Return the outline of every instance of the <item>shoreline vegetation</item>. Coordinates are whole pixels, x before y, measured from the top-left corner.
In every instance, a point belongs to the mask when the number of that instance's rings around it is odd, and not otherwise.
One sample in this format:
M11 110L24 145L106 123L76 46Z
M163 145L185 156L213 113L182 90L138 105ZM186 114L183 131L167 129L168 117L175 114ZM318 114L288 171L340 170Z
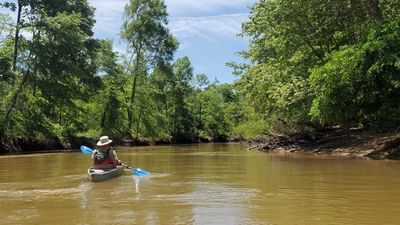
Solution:
M129 146L133 147L144 146L178 144L208 143L215 142L247 142L250 146L247 150L269 153L273 152L296 153L300 153L304 152L318 154L330 154L340 157L367 158L379 160L387 159L394 160L400 160L400 130L393 130L379 133L358 128L329 127L310 133L295 133L290 135L274 134L267 138L262 138L245 140L243 137L231 137L223 140L201 139L190 142L182 143L174 143L169 140L152 140L142 137L135 139L126 137L114 140L115 147ZM78 149L82 145L92 146L97 141L93 138L79 137L75 137L67 141L47 141L29 140L21 138L17 138L10 140L6 143L2 142L0 155L17 153L56 152Z
M67 140L50 139L42 140L32 139L21 137L16 137L0 141L0 155L9 154L13 154L35 152L55 152L66 151L74 149L79 149L81 145L92 146L97 142L97 138L81 137L71 137ZM242 137L221 138L217 139L209 138L204 138L192 139L191 141L181 142L175 142L171 140L163 139L151 139L143 137L133 138L127 136L120 138L113 138L113 145L117 147L133 147L146 146L161 145L182 144L186 144L220 142L238 142L245 141Z
M174 144L229 141L231 136L238 141L250 140L251 150L270 151L326 153L366 157L376 159L399 159L400 99L400 0L331 1L303 0L279 1L256 1L251 7L248 20L242 23L240 35L248 39L248 49L237 53L244 60L227 62L237 79L230 85L211 78L219 74L194 73L204 68L194 68L191 58L183 55L177 58L180 41L170 29L168 10L164 0L131 0L125 5L120 37L127 48L116 51L112 39L98 39L94 34L96 9L87 0L37 1L7 1L1 2L0 25L0 153L60 149L77 149L81 145L93 146L99 136L108 135L117 145L134 146L157 144ZM204 52L205 60L212 60L209 55L226 50L212 49L216 52ZM365 129L352 129L348 126L361 127Z

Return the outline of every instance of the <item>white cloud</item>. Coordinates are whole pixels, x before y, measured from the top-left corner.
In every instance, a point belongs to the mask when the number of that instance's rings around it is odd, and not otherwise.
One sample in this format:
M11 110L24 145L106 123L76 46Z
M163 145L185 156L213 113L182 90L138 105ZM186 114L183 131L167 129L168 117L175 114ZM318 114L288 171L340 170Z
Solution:
M225 15L214 16L200 17L175 17L170 19L170 24L169 26L172 33L180 39L197 36L204 39L210 40L214 40L217 38L235 38L237 34L241 32L241 24L248 18L248 14L229 14Z
M106 33L114 35L118 34L120 30L123 18L124 7L128 0L116 0L112 1L106 0L89 0L89 3L96 8L95 13L96 24L95 27L95 31L101 33Z
M246 7L254 3L257 0L169 0L165 1L170 14L169 21L169 27L171 31L181 42L181 48L185 44L185 38L197 37L204 40L210 41L214 41L219 38L236 38L236 36L241 30L241 23L246 20L248 16L248 10ZM130 0L91 0L89 1L96 9L96 22L95 33L108 38L114 37L115 42L119 41L119 34L122 24L124 7ZM239 13L228 13L233 11Z
M105 12L109 12L109 14L120 13L122 13L124 9L124 6L130 1L126 0L112 0L114 1L106 0L89 0L90 5L94 6L97 10L95 11L101 10Z
M172 16L188 16L193 14L204 13L209 13L221 11L228 9L246 10L246 7L250 6L259 1L257 0L165 0L169 14ZM89 0L89 3L94 6L99 10L106 12L109 12L109 14L122 13L125 5L130 1L128 0Z
M189 56L198 69L204 67L203 62L208 60L200 58L199 46L219 46L223 47L233 43L238 45L242 44L242 39L236 36L241 32L241 24L248 19L249 13L248 6L252 5L259 0L165 0L169 16L169 28L172 34L178 39L180 43L178 52ZM96 38L106 38L113 39L114 46L114 50L122 53L126 51L126 44L121 40L119 35L123 21L124 7L130 0L89 0L89 3L96 8L96 24L94 29ZM222 66L214 66L215 71L207 64L210 71L199 71L210 74L229 74L224 64L228 59L221 55L214 59L214 63ZM231 52L226 54L233 54L236 49Z
M164 0L168 8L169 13L173 16L178 15L189 15L193 13L210 13L225 10L228 8L233 9L246 9L246 7L254 4L258 0Z

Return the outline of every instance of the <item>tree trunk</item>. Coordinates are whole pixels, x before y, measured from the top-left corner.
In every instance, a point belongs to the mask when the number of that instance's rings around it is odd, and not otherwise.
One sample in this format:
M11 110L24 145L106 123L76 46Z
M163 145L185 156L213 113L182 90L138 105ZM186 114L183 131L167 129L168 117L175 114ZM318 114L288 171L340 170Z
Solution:
M141 107L140 110L138 118L136 125L136 139L137 141L139 137L140 125L141 116L142 116L143 107Z
M30 70L28 69L24 75L22 80L18 87L14 92L12 95L10 102L6 110L3 123L7 123L8 120L11 112L14 108L17 103L18 98L20 94L21 94L26 83L28 79L29 73L30 75Z
M139 75L139 69L140 59L140 49L139 49L136 56L134 71L134 78L131 93L130 104L128 108L128 126L129 130L131 130L133 121L134 105L135 98L137 86L137 79Z
M3 131L4 132L6 128L6 124L8 123L9 118L12 111L15 107L18 101L18 99L21 93L22 93L25 86L28 81L31 74L31 66L28 62L28 67L27 69L23 75L22 79L18 86L19 87L13 88L14 92L11 95L11 97L9 103L6 103L5 115L4 116L2 119L2 121L0 121L2 125L1 128ZM37 60L36 56L33 61L36 62L36 58ZM31 54L29 54L28 58L32 57L31 56Z
M20 26L20 22L22 7L21 1L19 0L18 0L18 4L17 19L15 35L14 44L13 61L13 71L16 71L16 65L18 50L19 34Z

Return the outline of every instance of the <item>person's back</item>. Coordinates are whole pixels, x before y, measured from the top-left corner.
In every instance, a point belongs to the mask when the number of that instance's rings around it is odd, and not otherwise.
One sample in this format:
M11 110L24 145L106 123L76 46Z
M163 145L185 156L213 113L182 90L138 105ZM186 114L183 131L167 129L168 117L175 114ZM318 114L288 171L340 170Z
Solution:
M110 148L110 144L113 140L109 140L108 136L102 136L98 142L97 143L97 147L93 152L92 156L93 160L93 167L91 168L100 169L104 169L113 168L119 165L121 165L121 162L119 161L115 151Z

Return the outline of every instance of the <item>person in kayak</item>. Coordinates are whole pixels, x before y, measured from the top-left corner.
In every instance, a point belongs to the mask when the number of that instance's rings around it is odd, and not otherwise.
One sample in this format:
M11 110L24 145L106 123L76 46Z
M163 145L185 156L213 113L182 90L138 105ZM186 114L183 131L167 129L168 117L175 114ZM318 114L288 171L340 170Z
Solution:
M121 161L119 160L115 151L111 149L110 144L112 143L112 139L111 141L108 136L101 136L99 140L96 145L97 145L96 149L93 151L92 155L93 163L93 167L91 168L98 169L104 169L118 167L116 166L122 165Z

